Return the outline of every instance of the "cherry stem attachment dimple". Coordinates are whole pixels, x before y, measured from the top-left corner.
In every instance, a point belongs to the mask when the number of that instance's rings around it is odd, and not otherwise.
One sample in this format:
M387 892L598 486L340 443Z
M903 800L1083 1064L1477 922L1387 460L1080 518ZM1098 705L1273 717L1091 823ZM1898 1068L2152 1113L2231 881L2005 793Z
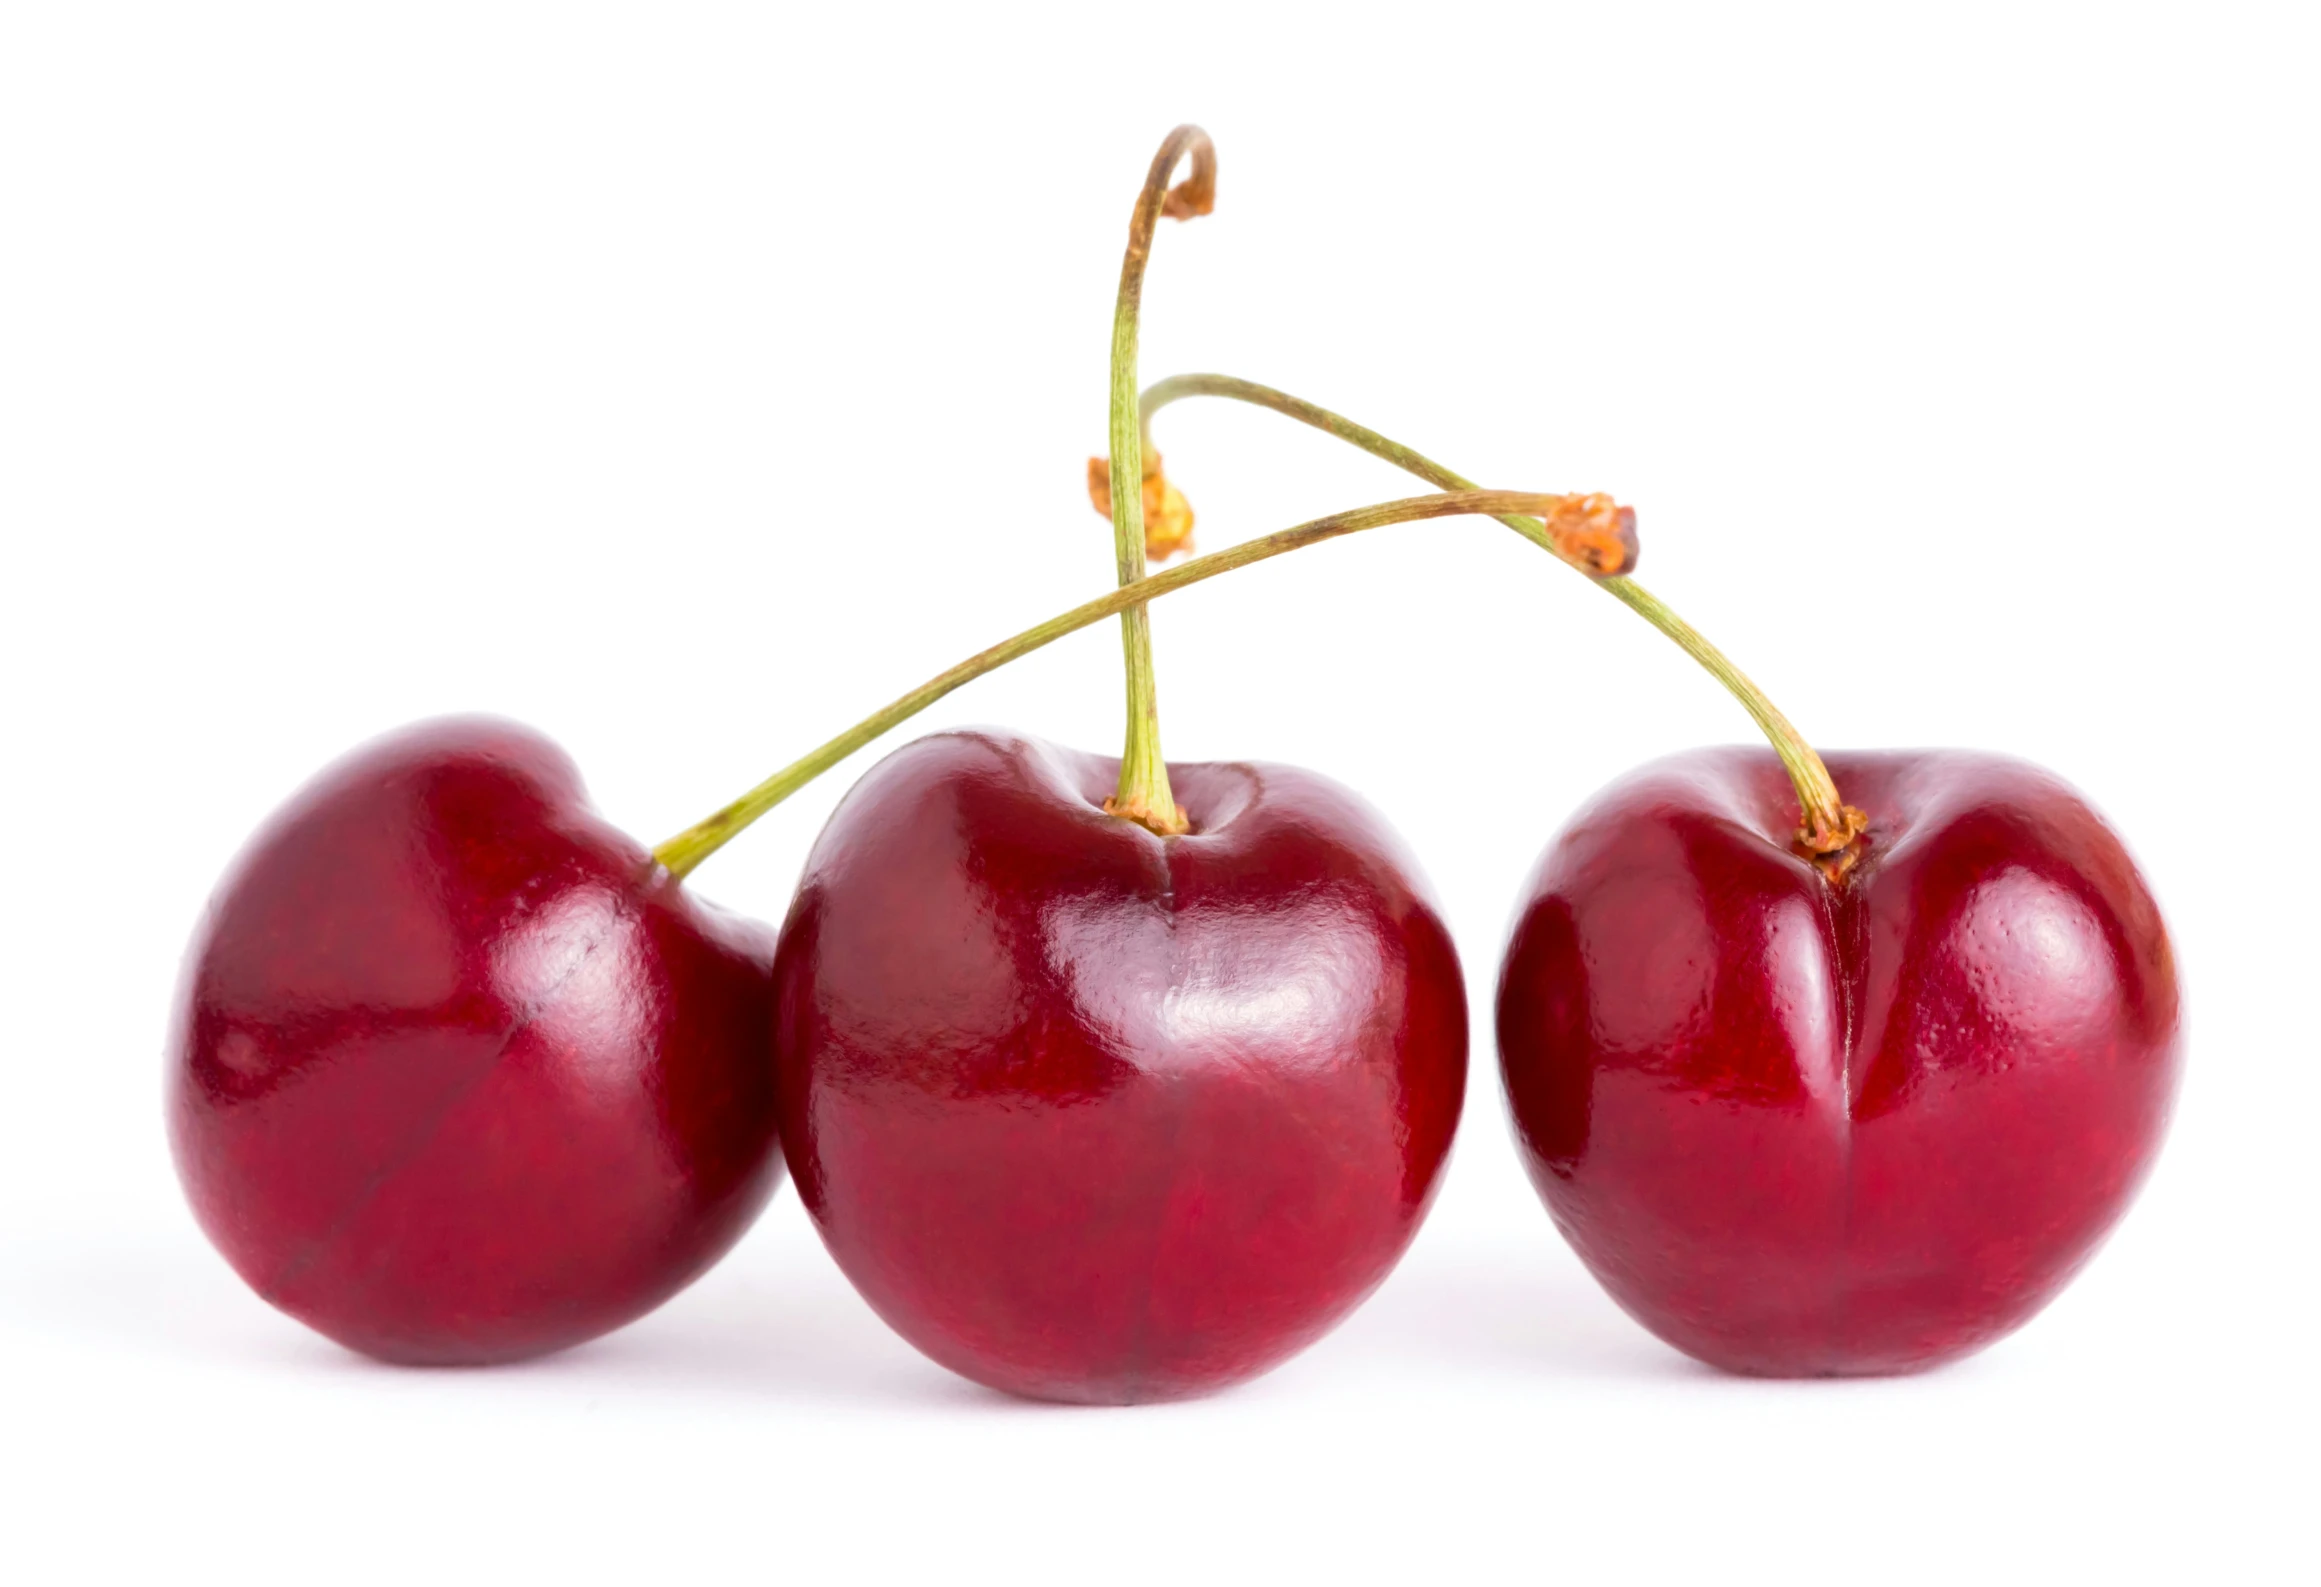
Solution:
M1783 764L1800 802L1802 817L1796 841L1834 881L1841 878L1855 860L1868 822L1862 811L1843 802L1823 760L1767 696L1718 649L1656 597L1625 576L1599 577L1598 584L1653 625L1717 679L1751 715ZM1139 403L1139 425L1148 431L1152 416L1169 404L1190 397L1219 397L1265 407L1338 437L1448 491L1472 488L1472 482L1413 449L1331 411L1271 387L1227 375L1189 374L1162 379L1144 392ZM1549 528L1522 509L1493 515L1527 539L1548 545Z
M1188 125L1173 129L1156 152L1134 210L1120 276L1111 344L1109 415L1110 507L1119 583L1126 587L1145 576L1142 427L1136 395L1141 288L1158 223L1163 216L1182 220L1211 212L1217 171L1214 144L1200 128ZM1108 809L1165 836L1186 830L1186 821L1173 800L1160 741L1149 616L1141 604L1122 612L1127 721L1118 789ZM1169 186L1178 164L1190 158L1191 170L1182 185Z
M1320 542L1394 524L1461 515L1540 514L1551 524L1570 522L1579 527L1560 545L1543 529L1548 549L1592 574L1615 572L1626 562L1604 564L1586 528L1601 516L1602 498L1471 489L1392 501L1338 513L1192 560L1121 587L977 653L888 704L778 772L735 801L655 848L653 857L680 879L765 813L853 753L967 683L1071 633L1208 578ZM1629 560L1633 560L1633 516L1618 508L1629 535Z

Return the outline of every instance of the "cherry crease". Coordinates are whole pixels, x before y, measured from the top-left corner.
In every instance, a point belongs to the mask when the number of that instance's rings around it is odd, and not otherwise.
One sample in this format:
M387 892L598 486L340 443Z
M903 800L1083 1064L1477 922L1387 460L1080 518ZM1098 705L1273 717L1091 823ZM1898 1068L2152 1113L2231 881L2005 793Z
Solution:
M804 1201L834 1257L880 1316L934 1360L986 1385L1033 1398L1117 1404L1201 1394L1256 1375L1309 1344L1354 1308L1394 1266L1430 1204L1463 1101L1467 1035L1463 981L1450 939L1410 857L1377 814L1348 790L1311 772L1264 764L1171 764L1168 774L1193 831L1167 840L1103 811L1119 762L996 733L924 737L881 762L846 796L812 850L783 933L776 968L782 1135Z
M179 1171L200 1224L242 1277L272 1303L346 1346L401 1363L466 1364L510 1360L572 1345L640 1317L706 1270L745 1230L780 1182L770 1048L772 932L693 899L640 846L592 813L573 765L549 742L510 723L458 720L423 724L364 747L319 775L258 832L221 884L189 949L173 1022L167 1112Z
M1503 1071L1523 1156L1558 1226L1618 1303L1670 1344L1718 1367L1765 1375L1879 1374L1925 1368L1976 1350L2027 1320L2073 1276L2123 1211L2158 1150L2180 1070L2178 991L2170 946L2156 906L2119 839L2067 784L2026 763L1962 752L1829 755L1837 785L1870 816L1867 850L1839 885L1792 851L1796 798L1771 753L1734 749L1692 752L1649 765L1598 795L1548 846L1521 900L1499 983L1497 1021Z

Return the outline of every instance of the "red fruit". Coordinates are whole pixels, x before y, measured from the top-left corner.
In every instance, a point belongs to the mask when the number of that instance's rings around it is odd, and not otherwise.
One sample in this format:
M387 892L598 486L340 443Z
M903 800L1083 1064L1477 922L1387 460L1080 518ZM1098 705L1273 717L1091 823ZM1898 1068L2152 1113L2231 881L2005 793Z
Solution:
M507 1360L573 1345L642 1316L700 1274L736 1241L780 1182L771 1079L771 932L695 901L638 845L591 812L573 765L546 740L508 723L453 721L417 726L363 748L318 776L269 821L227 874L190 946L172 1031L168 1111L178 1167L197 1218L234 1267L268 1301L347 1346L394 1361L451 1364Z
M1720 1368L1767 1375L1892 1374L1968 1354L2021 1324L2061 1289L2120 1215L2158 1150L2179 1073L2178 996L2170 946L2157 909L2122 844L2070 787L2036 767L1957 751L1829 756L1838 788L1870 817L1866 850L1838 885L1791 850L1797 800L1772 754L1739 749L1698 751L1649 765L1601 794L1549 845L1523 897L1500 979L1497 1028L1509 1096L1528 1168L1558 1225L1615 1300L1667 1342Z
M1424 1217L1454 1131L1465 1083L1466 1005L1455 951L1408 856L1375 811L1314 773L1260 764L1171 765L1168 774L1193 831L1167 840L1103 811L1118 763L1013 737L963 732L923 738L880 763L844 800L810 856L776 960L783 1137L806 1204L839 1264L888 1323L941 1364L1000 1390L1051 1399L1117 1404L1198 1394L1256 1375L1314 1341L1384 1279Z

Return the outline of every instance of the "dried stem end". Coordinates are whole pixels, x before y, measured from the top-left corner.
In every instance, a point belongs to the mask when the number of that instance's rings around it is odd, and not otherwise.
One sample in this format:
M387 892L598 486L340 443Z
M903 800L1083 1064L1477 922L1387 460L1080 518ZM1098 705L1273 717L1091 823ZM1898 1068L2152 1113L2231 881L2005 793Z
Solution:
M1185 496L1165 478L1159 453L1147 451L1143 460L1142 496L1145 555L1150 563L1193 552L1194 515ZM1111 513L1109 460L1093 456L1088 460L1087 485L1090 501L1099 515L1109 520Z
M1191 830L1191 825L1180 809L1173 805L1164 813L1158 811L1148 801L1138 798L1124 800L1116 796L1106 798L1103 807L1106 814L1134 821L1161 837L1184 835Z
M1809 813L1797 832L1795 846L1799 853L1820 868L1832 883L1841 881L1859 859L1866 845L1862 841L1867 832L1868 818L1859 807L1841 805L1839 820L1833 824L1826 818Z
M1609 494L1593 493L1567 496L1543 521L1559 555L1592 576L1602 578L1625 575L1635 567L1640 553L1634 509L1619 506Z

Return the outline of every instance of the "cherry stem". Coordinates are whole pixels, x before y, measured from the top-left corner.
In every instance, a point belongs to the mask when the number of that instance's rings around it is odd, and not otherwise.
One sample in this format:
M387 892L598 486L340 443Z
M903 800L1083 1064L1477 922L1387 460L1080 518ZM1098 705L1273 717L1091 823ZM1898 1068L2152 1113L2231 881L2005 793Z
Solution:
M1855 844L1867 825L1862 812L1844 803L1824 762L1767 696L1726 656L1659 599L1625 576L1608 576L1595 582L1662 632L1726 687L1756 722L1786 769L1802 807L1798 843L1836 880L1858 853ZM1152 416L1169 404L1189 397L1220 397L1264 407L1320 429L1447 490L1471 489L1472 482L1415 450L1326 409L1279 390L1224 374L1187 374L1164 379L1142 393L1139 424L1148 432ZM1517 510L1493 515L1521 535L1554 551L1547 527Z
M1119 283L1111 345L1109 428L1110 503L1119 583L1126 587L1145 577L1142 425L1136 397L1141 290L1158 222L1164 214L1182 220L1209 213L1213 203L1217 159L1212 142L1198 126L1174 128L1156 152L1134 210ZM1188 829L1174 801L1161 748L1149 616L1139 604L1121 613L1127 712L1126 738L1116 794L1108 809L1165 836ZM1189 157L1192 169L1184 183L1172 189L1169 181L1178 164Z
M738 799L655 848L654 858L681 879L755 820L856 751L969 682L1076 631L1211 577L1327 540L1387 525L1461 515L1556 514L1591 498L1467 488L1447 493L1392 501L1330 515L1202 557L1126 585L1050 619L970 657L888 704L781 770ZM1591 572L1586 556L1544 537L1551 551Z

